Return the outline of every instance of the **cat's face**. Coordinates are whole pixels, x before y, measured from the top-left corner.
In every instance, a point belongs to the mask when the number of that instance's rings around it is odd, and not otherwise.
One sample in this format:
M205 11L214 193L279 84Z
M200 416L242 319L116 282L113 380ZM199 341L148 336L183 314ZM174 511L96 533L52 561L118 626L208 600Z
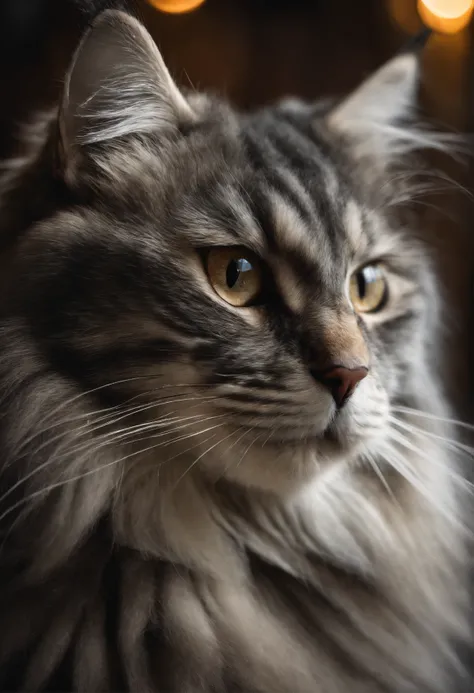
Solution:
M62 117L62 163L75 203L29 234L25 242L26 309L29 321L55 367L86 389L99 388L93 396L127 414L117 426L135 425L137 433L121 440L181 469L197 464L215 478L226 476L251 485L270 487L306 479L331 462L353 460L359 453L374 455L389 433L391 404L410 401L425 370L426 311L432 284L421 254L387 215L386 161L370 161L361 146L378 148L384 159L378 131L359 134L350 119L358 101L371 102L367 95L357 96L331 112L290 103L250 116L238 116L226 106L193 94L185 100L175 87L144 31L130 20L112 12L95 27L80 49L69 80ZM390 89L413 88L414 57L400 58L387 79L367 88ZM128 56L130 37L134 42L134 65L126 67L112 56L123 45ZM102 50L100 73L91 78L90 66Z

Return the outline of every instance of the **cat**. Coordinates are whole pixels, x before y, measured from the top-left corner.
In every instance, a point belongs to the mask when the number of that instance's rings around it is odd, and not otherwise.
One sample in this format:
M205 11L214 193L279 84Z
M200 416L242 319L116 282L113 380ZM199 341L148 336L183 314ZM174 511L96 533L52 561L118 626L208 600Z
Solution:
M131 14L107 9L93 21L74 56L59 107L36 124L24 153L3 176L0 193L2 256L0 395L2 399L0 501L0 678L3 691L173 691L177 693L447 693L462 673L457 646L468 641L467 538L455 441L437 368L439 305L435 276L426 249L400 221L397 207L411 195L405 184L414 152L432 141L411 122L419 76L419 53L402 51L346 98L310 104L291 99L254 113L239 113L221 99L178 89L146 29Z

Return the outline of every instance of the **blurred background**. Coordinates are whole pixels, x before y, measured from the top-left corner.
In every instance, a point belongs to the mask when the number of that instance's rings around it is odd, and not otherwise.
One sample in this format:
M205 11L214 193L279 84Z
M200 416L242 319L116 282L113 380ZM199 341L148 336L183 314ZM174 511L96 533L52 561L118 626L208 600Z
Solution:
M398 50L413 35L423 27L422 20L436 30L424 51L422 101L423 114L431 123L457 133L474 133L474 36L471 0L136 0L137 11L156 40L174 76L184 85L219 91L241 108L252 108L290 93L310 99L347 92ZM430 160L430 166L443 171L431 196L413 202L423 232L435 250L446 298L447 358L440 366L445 372L450 396L463 417L474 419L473 312L474 226L474 169L467 155L463 160ZM15 135L21 122L30 118L33 110L50 105L58 97L68 61L88 18L69 0L0 0L0 158L14 153ZM466 153L473 147L470 139L466 138Z

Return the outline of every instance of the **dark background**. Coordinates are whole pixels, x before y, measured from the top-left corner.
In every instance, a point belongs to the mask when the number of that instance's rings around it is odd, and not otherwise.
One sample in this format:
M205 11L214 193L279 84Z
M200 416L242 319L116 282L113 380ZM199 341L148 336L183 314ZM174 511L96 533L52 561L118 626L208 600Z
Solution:
M222 92L239 107L250 108L290 93L312 99L347 92L392 55L422 26L417 13L415 0L209 0L189 14L174 15L162 13L143 0L136 0L138 12L156 40L173 74L182 84ZM35 109L50 105L58 96L68 61L88 18L69 0L0 0L0 158L13 154L19 124L30 118ZM416 203L416 209L424 232L437 252L441 277L446 296L447 358L444 365L450 396L463 417L473 417L474 411L471 330L474 323L471 307L474 236L474 207L470 194L474 181L472 168L467 156L465 162L435 161L432 165L443 169L458 184L439 183L444 190ZM422 99L425 115L436 124L461 133L474 130L474 75L473 26L453 35L434 34L425 50ZM83 7L93 0L74 0Z

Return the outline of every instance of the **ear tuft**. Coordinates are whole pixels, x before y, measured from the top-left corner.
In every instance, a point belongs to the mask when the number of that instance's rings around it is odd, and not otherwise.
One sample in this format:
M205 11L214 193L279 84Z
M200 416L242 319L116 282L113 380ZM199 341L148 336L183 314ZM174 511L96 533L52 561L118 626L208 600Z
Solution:
M136 19L120 11L108 10L98 16L85 36L76 52L66 82L61 111L60 124L63 148L67 156L75 148L103 142L132 134L141 134L173 129L182 121L192 118L191 109L171 77L155 44L146 30Z
M326 123L332 132L343 137L354 160L371 160L376 170L385 169L402 160L407 154L425 149L434 149L450 154L459 149L459 138L417 126L414 122L416 109L420 67L420 50L429 38L430 32L426 31L417 36L397 55L367 80L352 94L330 112L326 118Z
M351 95L330 113L327 121L331 130L350 139L358 146L361 154L365 150L369 153L391 148L393 141L397 139L397 133L403 132L399 126L413 115L418 84L419 64L417 56L412 53L404 53L394 58L365 82Z

